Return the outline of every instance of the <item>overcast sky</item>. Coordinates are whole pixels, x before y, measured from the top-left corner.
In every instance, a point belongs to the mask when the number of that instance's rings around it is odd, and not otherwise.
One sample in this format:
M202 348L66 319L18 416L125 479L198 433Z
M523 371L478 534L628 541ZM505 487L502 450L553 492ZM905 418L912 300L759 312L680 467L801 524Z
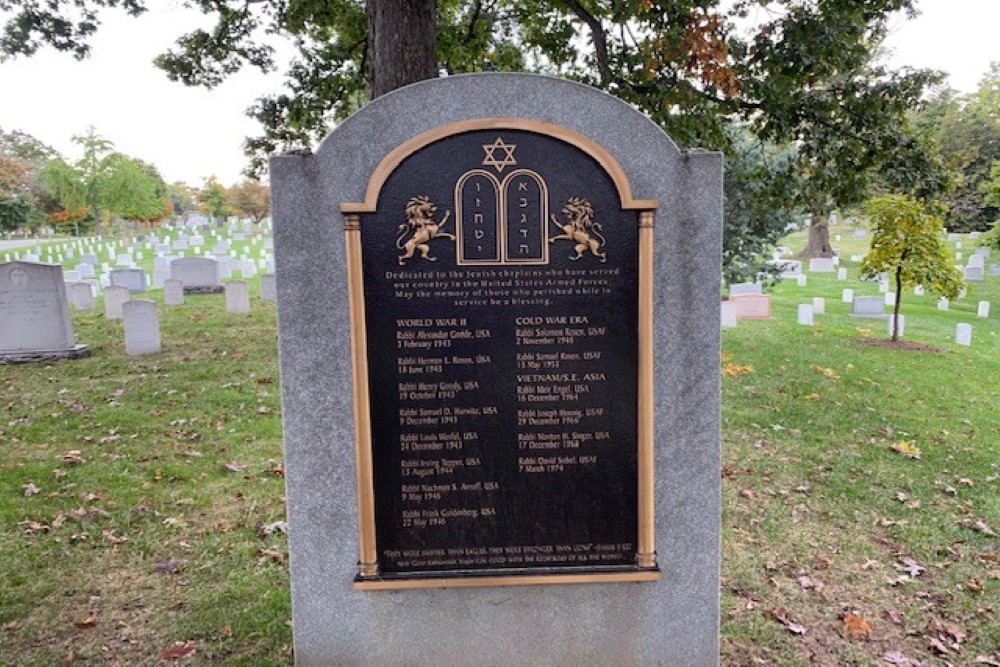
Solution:
M92 57L82 62L48 49L30 57L0 64L0 128L26 131L74 160L80 153L70 139L92 125L120 151L156 165L166 180L199 185L211 174L228 186L237 182L245 163L241 148L244 136L259 134L258 125L243 114L258 96L279 90L283 78L280 72L265 75L255 71L240 72L212 91L171 82L151 64L153 57L171 47L176 38L206 21L197 11L184 8L178 0L155 0L154 9L136 20L116 10L102 13L103 24L92 44ZM891 64L938 69L948 72L950 86L964 92L974 91L992 61L1000 61L1000 0L916 0L923 14L914 20L896 19L888 45L892 50Z

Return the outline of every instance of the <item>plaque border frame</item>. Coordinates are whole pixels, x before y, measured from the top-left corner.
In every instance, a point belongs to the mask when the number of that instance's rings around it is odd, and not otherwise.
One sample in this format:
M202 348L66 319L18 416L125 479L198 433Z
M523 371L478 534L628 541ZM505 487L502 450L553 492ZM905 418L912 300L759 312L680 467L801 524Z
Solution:
M351 342L353 411L355 428L355 472L358 508L359 553L358 572L352 587L360 591L524 585L538 585L657 581L663 578L657 563L654 530L655 524L653 286L654 223L658 200L634 199L627 175L613 155L583 134L553 123L519 118L481 118L448 123L416 135L391 150L370 175L363 202L341 202L339 208L344 220ZM382 578L379 574L376 538L374 478L370 407L370 396L361 237L361 214L376 213L379 194L388 178L405 159L427 145L458 134L490 129L495 130L521 130L549 136L578 148L595 160L614 183L622 208L639 212L638 236L637 409L637 533L636 570L620 572L529 573L504 575L492 573L463 577L449 575L408 578Z

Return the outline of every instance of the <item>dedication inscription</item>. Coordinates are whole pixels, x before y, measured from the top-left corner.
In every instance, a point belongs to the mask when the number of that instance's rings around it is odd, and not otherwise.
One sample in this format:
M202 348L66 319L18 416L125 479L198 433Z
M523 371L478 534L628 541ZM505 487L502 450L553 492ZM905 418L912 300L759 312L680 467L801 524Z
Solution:
M652 258L641 259L641 228L651 233L653 202L634 202L614 161L584 139L554 126L498 121L443 129L396 151L373 176L366 204L345 204L355 337L355 373L362 544L359 584L450 577L493 577L496 583L514 583L517 576L580 574L657 575L652 539L651 461L644 458L642 441L650 439L651 359L641 358L651 329L648 276Z

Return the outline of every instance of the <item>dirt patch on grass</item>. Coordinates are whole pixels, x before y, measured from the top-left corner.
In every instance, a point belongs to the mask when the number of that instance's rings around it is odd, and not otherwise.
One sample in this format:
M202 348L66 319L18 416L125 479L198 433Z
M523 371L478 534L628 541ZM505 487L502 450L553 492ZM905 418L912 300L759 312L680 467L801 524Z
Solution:
M865 346L874 347L915 351L942 354L948 352L946 349L927 344L908 341L894 341L886 339L857 339L856 344Z

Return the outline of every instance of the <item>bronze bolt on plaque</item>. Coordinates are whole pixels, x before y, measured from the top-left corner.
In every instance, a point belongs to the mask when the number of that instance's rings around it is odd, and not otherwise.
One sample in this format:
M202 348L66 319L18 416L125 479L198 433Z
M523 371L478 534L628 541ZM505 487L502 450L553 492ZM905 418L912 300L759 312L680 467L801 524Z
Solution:
M519 119L486 119L452 124L414 138L389 154L370 178L365 202L340 205L345 218L353 341L360 545L358 589L653 580L659 578L653 538L652 351L652 242L654 201L634 200L625 174L606 150L566 128Z

